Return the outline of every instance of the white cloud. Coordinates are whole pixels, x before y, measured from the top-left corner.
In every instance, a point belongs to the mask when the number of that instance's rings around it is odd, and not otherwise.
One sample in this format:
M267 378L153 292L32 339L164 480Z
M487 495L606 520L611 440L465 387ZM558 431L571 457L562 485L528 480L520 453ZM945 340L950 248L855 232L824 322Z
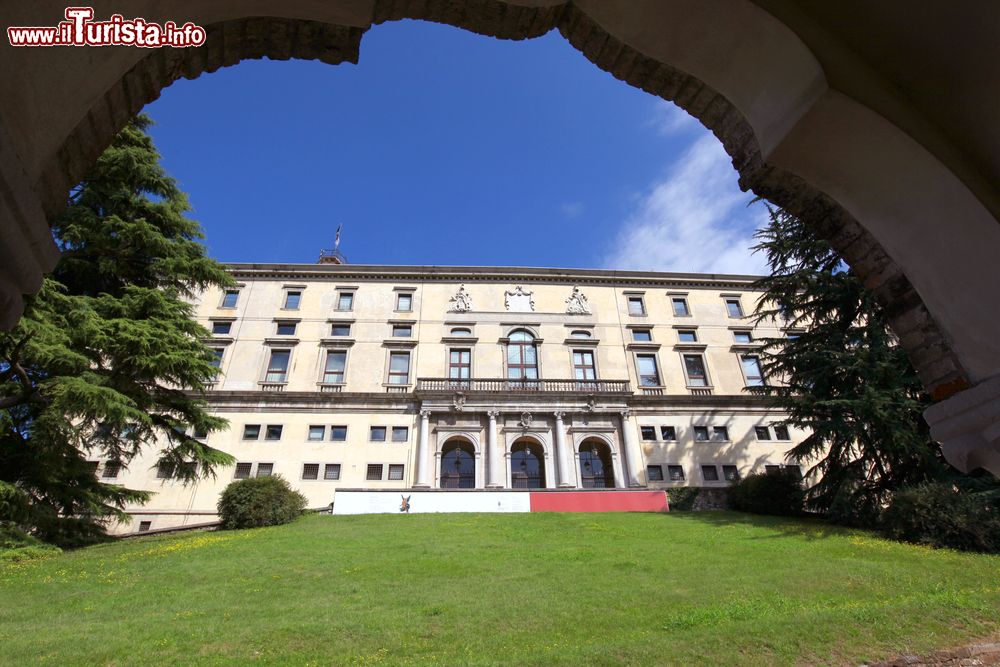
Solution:
M766 263L763 254L751 254L754 230L766 221L766 209L759 204L746 208L753 195L739 191L737 182L738 177L721 145L715 137L706 132L689 146L671 167L664 178L638 199L603 263L608 268L681 272L698 272L748 274L766 274Z
M569 219L573 219L577 218L585 212L585 203L578 201L563 203L560 208L563 216Z
M657 99L654 104L654 114L649 124L662 136L675 136L703 128L699 122L693 117L674 103L661 99Z

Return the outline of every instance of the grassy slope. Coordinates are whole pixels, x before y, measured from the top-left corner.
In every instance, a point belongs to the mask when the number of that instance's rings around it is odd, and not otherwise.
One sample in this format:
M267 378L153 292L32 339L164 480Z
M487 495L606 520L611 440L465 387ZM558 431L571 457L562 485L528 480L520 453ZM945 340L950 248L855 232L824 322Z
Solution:
M668 516L632 514L432 515L343 517L314 516L274 529L149 538L91 548L36 563L0 565L0 664L196 664L533 664L852 663L907 651L925 651L992 635L1000 628L1000 558L911 547L821 525L724 513L673 514Z

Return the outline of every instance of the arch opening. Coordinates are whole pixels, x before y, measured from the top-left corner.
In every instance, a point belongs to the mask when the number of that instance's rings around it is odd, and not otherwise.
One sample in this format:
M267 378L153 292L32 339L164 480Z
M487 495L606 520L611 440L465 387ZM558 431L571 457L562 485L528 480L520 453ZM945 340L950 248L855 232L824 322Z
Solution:
M582 488L615 488L615 477L610 447L606 443L594 438L590 438L582 442L579 449L580 480Z
M446 442L442 449L439 474L440 488L451 489L469 489L476 488L476 457L473 445L464 439L452 438Z
M543 449L540 444L532 440L521 438L512 445L510 458L511 476L511 487L515 489L540 489L546 487L546 469Z

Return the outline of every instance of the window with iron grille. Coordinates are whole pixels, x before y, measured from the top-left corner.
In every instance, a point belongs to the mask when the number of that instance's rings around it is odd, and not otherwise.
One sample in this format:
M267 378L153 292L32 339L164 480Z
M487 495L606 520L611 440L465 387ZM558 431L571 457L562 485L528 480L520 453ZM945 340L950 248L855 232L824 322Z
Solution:
M311 463L303 464L302 477L303 480L314 480L318 479L319 469L319 464Z
M710 482L719 481L719 476L717 467L714 465L702 465L702 471L703 479Z
M152 521L148 520L144 520L139 522L138 532L146 532L150 530Z
M371 481L381 481L383 476L383 464L367 464L366 480Z
M737 466L733 465L723 465L723 476L726 481L731 482L735 482L739 481L740 477L739 472Z
M173 464L164 462L157 465L156 479L170 479L174 477L175 472Z
M670 481L685 481L685 474L682 466L678 465L668 465L668 472Z
M388 468L388 475L387 479L390 481L400 481L404 479L404 466L401 464L390 464Z
M664 481L662 466L658 465L647 465L647 477L649 481Z
M122 468L122 464L117 462L107 461L109 462L105 462L102 478L111 479L118 477Z
M334 481L340 479L340 471L341 467L340 464L326 464L324 467L324 480L329 480Z
M270 477L273 473L273 463L257 463L256 477Z
M251 477L252 463L246 462L238 462L236 465L234 475L234 479L245 479Z

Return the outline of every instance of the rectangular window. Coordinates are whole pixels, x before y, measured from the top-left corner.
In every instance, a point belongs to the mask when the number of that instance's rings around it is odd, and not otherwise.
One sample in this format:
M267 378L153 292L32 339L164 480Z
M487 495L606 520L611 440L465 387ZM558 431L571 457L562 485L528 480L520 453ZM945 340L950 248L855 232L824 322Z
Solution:
M647 465L647 475L648 481L664 481L662 466L658 465Z
M712 482L719 481L719 476L717 467L714 465L702 465L701 468L704 481L708 482Z
M258 463L257 466L256 477L268 477L272 476L273 472L273 463Z
M713 440L718 441L728 441L729 439L728 428L720 426L713 426Z
M383 474L383 464L367 464L366 480L371 481L381 481Z
M654 426L640 426L641 437L643 440L654 441L656 440L656 430Z
M649 387L655 387L660 386L660 378L656 359L655 355L649 354L638 354L636 358L640 386Z
M387 479L390 481L399 481L403 480L404 476L404 466L401 464L392 464L388 466L388 475Z
M790 440L790 436L788 427L783 425L775 425L774 428L775 438L778 440Z
M354 296L354 292L341 292L338 294L337 309L339 311L349 311L353 310Z
M326 364L324 370L323 383L345 383L346 361L347 352L344 350L330 350L327 354Z
M686 297L679 297L672 297L671 300L674 316L689 316L690 312Z
M221 308L236 308L237 306L240 290L225 290Z
M348 429L346 425L333 425L330 429L330 440L339 442L346 441Z
M668 465L668 470L669 480L673 482L685 481L685 475L683 467L679 465Z
M377 442L384 442L386 439L386 430L387 430L385 426L371 426L370 429L370 441Z
M772 474L784 473L789 474L798 479L802 479L801 468L797 465L790 464L786 465L765 465L765 473Z
M412 325L392 325L392 337L399 337L408 338L412 336Z
M208 429L202 426L192 428L192 438L199 440L203 440L207 439L208 433Z
M243 437L242 435L243 440L255 440L259 439L261 426L258 424L248 424L244 426Z
M408 439L408 427L392 427L391 438L393 442L406 442Z
M737 466L733 465L723 465L723 476L726 482L735 482L739 481L740 477L739 472Z
M297 323L293 322L278 322L276 326L276 335L287 336L292 336L296 334Z
M708 380L703 357L700 355L683 355L685 371L687 375L688 386L697 387L703 387L708 386Z
M771 440L771 437L769 428L765 426L756 426L754 430L755 430L756 439L760 441L767 441Z
M412 311L412 294L408 293L399 293L397 296L396 310L402 312L408 312Z
M321 441L325 439L325 434L326 430L325 426L321 425L310 425L308 432L308 441Z
M741 357L741 365L745 378L746 386L750 387L757 386L764 386L764 380L758 356L746 356Z
M100 463L99 461L87 461L87 466L91 474L96 476L97 471L99 467Z
M147 532L150 530L152 521L148 520L143 520L145 521L140 521L138 532Z
M640 342L651 342L652 340L651 329L632 329L632 337L633 341Z
M335 481L340 479L340 464L326 464L324 467L324 480L328 480Z
M573 353L573 361L575 377L578 380L596 380L596 366L593 352L589 350L575 350Z
M678 341L682 343L693 343L697 342L697 334L695 330L678 330Z
M742 318L744 315L740 299L738 298L729 298L725 300L728 316L731 318Z
M273 441L280 440L281 438L283 428L282 425L267 425L265 432L265 440Z
M284 309L295 310L299 309L302 292L300 291L287 291L285 297Z
M331 327L331 337L345 337L350 336L351 326L350 324L333 324Z
M234 475L234 479L245 479L250 477L252 468L252 463L246 462L240 462L236 464Z
M305 480L317 480L319 472L319 464L311 463L303 464L302 479Z
M448 378L453 379L465 380L471 378L471 350L467 349L451 349L449 352L449 359Z
M271 353L265 377L265 382L272 382L283 383L287 381L287 376L291 351L286 349L274 349Z
M748 331L734 331L733 335L734 337L734 342L740 344L748 344L753 342L752 332Z
M629 314L633 316L642 316L646 314L643 297L639 296L630 296L627 301Z
M693 428L695 437L695 441L708 441L709 437L708 426L696 426Z
M169 463L158 463L157 468L156 479L169 479L173 478L174 474L174 466Z
M221 368L223 358L225 352L225 348L211 348L211 350L213 357L210 363L214 368L219 369Z
M676 428L673 426L661 426L660 429L661 439L665 441L676 441L677 438L676 433Z
M212 324L212 333L215 335L227 335L231 333L232 322L226 321L225 322L219 321L214 321Z
M404 385L409 383L409 376L410 356L410 352L391 352L389 358L389 369L388 380L389 384L399 384Z

